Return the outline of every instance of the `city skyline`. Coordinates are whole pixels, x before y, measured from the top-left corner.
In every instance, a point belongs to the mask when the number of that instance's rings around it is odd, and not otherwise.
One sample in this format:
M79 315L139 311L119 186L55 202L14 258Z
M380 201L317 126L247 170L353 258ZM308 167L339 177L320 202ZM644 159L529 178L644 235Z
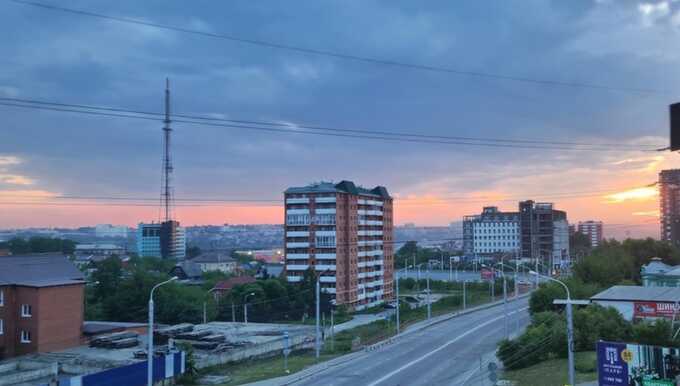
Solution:
M8 2L0 4L1 13L8 16L0 29L7 34L20 27L27 17L40 21L15 41L8 42L6 70L0 77L0 98L19 98L162 111L164 77L172 79L175 113L282 123L295 131L305 124L396 133L621 145L596 151L574 150L572 145L540 145L524 148L401 142L285 133L257 133L243 129L174 125L175 189L177 198L276 199L286 187L324 180L374 181L389 187L395 198L395 224L446 225L491 204L507 210L523 199L552 202L569 213L571 222L594 219L617 225L605 232L658 237L658 200L656 190L644 186L656 182L659 170L672 168L677 160L673 154L637 150L667 145L667 105L675 101L664 91L680 83L680 76L664 70L680 62L676 52L666 49L670 36L678 36L678 5L659 1L654 7L606 2L532 3L532 11L546 17L526 21L522 8L500 3L493 13L483 4L465 3L453 10L434 3L416 10L404 3L371 2L344 6L301 3L295 14L309 22L303 28L280 15L291 11L284 5L273 3L268 8L240 3L214 5L186 13L183 4L157 9L145 4L81 4L74 7L202 31L243 36L416 63L438 64L485 73L604 86L600 88L552 85L387 67L246 45L155 28L65 14ZM74 226L101 223L135 224L158 219L157 201L131 206L116 200L63 200L53 196L158 197L161 168L161 123L1 106L7 121L0 146L0 228L39 226ZM281 203L229 203L224 206L185 206L179 202L175 212L183 225L234 223L283 223ZM336 15L351 17L356 23L350 32ZM482 14L487 19L484 26L466 21ZM226 24L221 20L224 13L234 17ZM316 36L306 33L310 27L318 31ZM613 195L637 188L633 194Z

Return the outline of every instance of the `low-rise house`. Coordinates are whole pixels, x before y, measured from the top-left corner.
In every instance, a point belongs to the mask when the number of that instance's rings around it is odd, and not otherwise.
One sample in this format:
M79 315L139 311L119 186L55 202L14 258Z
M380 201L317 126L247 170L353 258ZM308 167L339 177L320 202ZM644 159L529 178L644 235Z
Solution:
M655 287L633 286L625 286L617 285L595 295L590 298L591 302L606 307L613 307L619 311L625 319L630 321L639 320L652 320L662 318L673 320L680 317L678 305L680 301L680 288L676 287Z
M650 263L641 267L641 278L644 287L680 287L680 266L673 266L663 263L661 259L657 257L651 259Z
M103 243L96 243L92 244L80 244L76 245L74 253L78 256L107 256L116 255L120 256L125 254L125 248L115 244Z
M190 261L183 261L177 263L172 269L169 274L172 276L176 276L179 280L184 281L198 281L202 280L203 272L198 265Z
M237 269L238 263L232 258L226 254L219 252L208 252L200 255L189 261L198 266L202 272L206 272L217 271L225 273L232 273Z
M226 280L217 282L211 290L216 300L223 296L227 295L235 286L253 283L257 280L251 276L236 276Z
M37 352L53 351L79 345L82 333L84 306L84 287L85 283L83 275L64 255L38 255L20 256L0 256L0 359Z

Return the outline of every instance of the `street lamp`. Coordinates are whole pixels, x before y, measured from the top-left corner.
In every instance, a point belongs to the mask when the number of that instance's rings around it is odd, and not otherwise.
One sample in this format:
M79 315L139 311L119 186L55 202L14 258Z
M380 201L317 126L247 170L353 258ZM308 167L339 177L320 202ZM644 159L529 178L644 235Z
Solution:
M154 335L153 331L154 315L154 306L153 295L155 290L161 286L171 282L179 278L175 276L167 280L156 285L151 289L149 298L148 307L148 324L149 322L148 331L148 349L147 358L148 362L147 369L147 386L153 386L153 355L154 351L153 345Z
M426 288L427 294L427 319L430 320L431 318L431 298L430 281L430 277L431 273L430 268L430 263L429 261L426 263L422 263L418 265L418 269L420 272L420 266L426 264L427 264L427 278L426 282L427 290Z
M567 296L566 301L561 299L555 299L554 304L566 304L568 350L569 380L569 385L575 385L575 372L574 358L573 327L572 304L578 304L585 305L590 303L587 301L572 300L568 286L563 282L557 279L548 276L542 275L537 272L532 270L530 274L536 275L560 284L565 289Z
M316 360L318 361L320 354L320 348L321 344L320 340L321 336L320 327L320 277L332 271L326 270L319 273L316 277L316 321L316 327L315 348L315 352Z
M396 271L395 276L396 274L396 329L397 335L400 334L400 312L399 307L400 309L399 296L399 274L402 270L406 270L407 273L408 268L411 268L411 266L408 266L404 268Z
M245 295L244 298L244 324L248 324L248 319L247 310L248 312L247 303L247 298L250 296L255 296L255 293L253 292L250 293Z

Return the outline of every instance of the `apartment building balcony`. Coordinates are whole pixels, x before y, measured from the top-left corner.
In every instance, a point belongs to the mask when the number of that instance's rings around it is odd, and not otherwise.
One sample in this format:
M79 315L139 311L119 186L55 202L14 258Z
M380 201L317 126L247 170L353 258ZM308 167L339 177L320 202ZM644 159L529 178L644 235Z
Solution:
M303 277L301 276L287 276L287 281L290 282L301 282L303 279Z
M336 258L336 253L316 253L315 256L317 260L335 260Z
M309 208L299 208L295 209L287 209L286 212L287 215L304 214L309 214L310 212Z
M358 202L359 205L381 206L383 206L383 202L374 200L369 200L359 199Z
M286 264L286 270L291 271L306 271L309 267L309 265L292 264L288 264L287 266Z
M307 197L303 197L305 198L287 198L286 200L286 204L308 204L310 201L311 200Z
M310 233L309 231L287 231L286 233L286 237L309 237Z
M319 265L315 265L315 270L318 271L336 271L336 266L335 264L329 265L331 264L322 265L324 264L317 264Z
M310 255L307 253L292 253L286 255L286 260L305 259L309 259Z
M357 232L358 236L381 236L383 235L383 231L381 230L360 230Z
M383 216L383 212L380 210L372 210L358 209L357 212L358 215L379 216Z
M309 242L287 242L286 245L287 248L309 248Z
M335 214L336 212L336 208L316 208L315 211L316 214Z
M316 197L315 200L316 203L335 203L336 201L336 197L334 196L332 197Z

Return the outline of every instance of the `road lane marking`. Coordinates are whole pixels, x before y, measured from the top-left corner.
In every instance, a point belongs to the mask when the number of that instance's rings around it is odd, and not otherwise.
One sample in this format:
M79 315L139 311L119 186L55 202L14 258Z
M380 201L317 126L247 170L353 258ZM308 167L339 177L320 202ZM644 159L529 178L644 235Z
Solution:
M504 314L487 321L471 329L451 340L439 347L419 358L404 365L373 382L365 386L375 386L384 381L390 378L396 374L422 361L471 334L476 331L506 317ZM526 307L516 311L508 313L508 315L529 309Z

